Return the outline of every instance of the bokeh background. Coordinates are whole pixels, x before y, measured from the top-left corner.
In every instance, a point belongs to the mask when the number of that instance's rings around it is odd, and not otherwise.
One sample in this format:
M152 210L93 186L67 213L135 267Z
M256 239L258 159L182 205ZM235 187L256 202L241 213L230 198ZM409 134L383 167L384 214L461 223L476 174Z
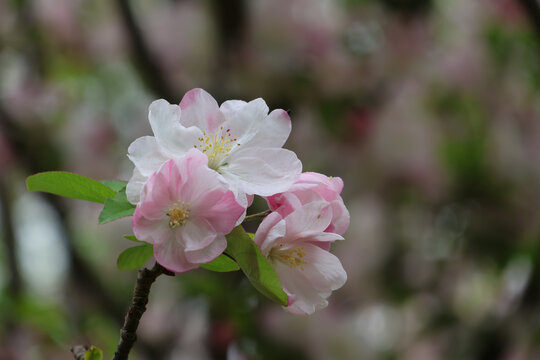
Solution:
M286 146L297 153L306 170L344 178L343 196L352 216L346 239L333 247L348 273L348 283L330 297L330 306L310 317L293 317L255 292L240 273L219 274L198 270L172 278L161 276L152 289L148 311L143 315L133 359L190 359L501 360L532 360L540 358L540 12L536 0L125 0L103 1L63 0L0 0L0 200L1 204L0 287L0 360L73 359L68 349L75 344L96 344L112 357L137 272L116 270L116 256L131 244L122 236L131 233L129 218L97 227L98 205L26 192L24 179L35 172L58 169L72 171L98 179L129 179L133 167L126 157L127 147L138 136L151 134L147 118L148 104L158 97L177 104L188 89L202 86L220 101L263 97L272 108L290 109L294 128ZM264 211L264 202L256 200L253 211Z

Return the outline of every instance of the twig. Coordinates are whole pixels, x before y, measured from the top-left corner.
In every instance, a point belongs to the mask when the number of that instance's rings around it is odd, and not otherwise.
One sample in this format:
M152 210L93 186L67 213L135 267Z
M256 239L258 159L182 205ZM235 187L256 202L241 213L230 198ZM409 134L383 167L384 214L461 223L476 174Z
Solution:
M15 234L14 230L12 214L12 201L8 187L9 185L4 177L0 175L0 205L3 228L3 237L5 246L8 274L9 275L8 288L11 294L16 297L21 293L22 283L17 259Z
M528 16L531 23L537 36L537 41L540 41L540 6L536 0L519 0L519 2Z
M272 210L268 210L266 211L250 215L245 217L243 221L244 222L252 221L263 218L270 214Z
M127 360L130 351L137 338L136 332L140 319L145 311L151 286L159 275L164 274L174 276L174 273L167 270L157 263L156 263L152 269L150 270L146 268L139 271L132 301L125 318L124 324L120 332L121 336L120 340L113 358L113 360Z
M76 345L71 348L71 351L74 355L75 360L84 360L84 357L85 353L89 348L89 347L81 345Z
M164 72L155 60L148 47L140 27L136 20L130 5L129 0L116 0L118 6L119 14L126 30L126 33L131 44L131 48L132 58L140 75L150 90L159 96L171 102L177 101L174 92L164 76Z

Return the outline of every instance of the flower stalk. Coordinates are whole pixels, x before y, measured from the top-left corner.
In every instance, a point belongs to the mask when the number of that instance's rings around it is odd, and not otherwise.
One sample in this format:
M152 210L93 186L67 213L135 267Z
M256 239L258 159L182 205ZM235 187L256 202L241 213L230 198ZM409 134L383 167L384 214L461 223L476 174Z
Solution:
M252 221L265 218L265 217L271 213L271 210L267 210L267 211L262 212L246 216L243 221L244 222Z
M140 319L145 311L151 286L158 276L165 274L171 276L175 275L157 263L155 263L154 267L151 269L144 268L139 271L131 304L126 315L123 327L120 332L121 336L120 340L113 358L113 360L127 360L130 351L137 338L136 331L138 327Z

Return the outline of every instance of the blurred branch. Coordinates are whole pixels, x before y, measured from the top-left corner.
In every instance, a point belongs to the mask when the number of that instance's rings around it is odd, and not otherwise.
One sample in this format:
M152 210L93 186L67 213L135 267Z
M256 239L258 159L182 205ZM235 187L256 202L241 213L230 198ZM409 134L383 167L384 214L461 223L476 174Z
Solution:
M226 1L216 0L212 0L211 3L213 11L214 20L216 24L216 33L218 40L219 51L218 62L218 66L228 65L238 54L243 44L243 39L246 32L247 22L247 9L245 0L232 0Z
M5 176L0 176L0 201L3 230L3 239L4 239L9 280L8 285L9 292L13 295L16 296L20 294L22 287L21 278L16 253L16 244L13 224L12 211L12 202Z
M140 320L145 311L151 286L159 275L164 274L174 276L174 273L167 270L157 263L155 263L154 267L150 270L146 268L139 270L133 297L131 304L125 318L124 324L121 330L121 338L114 356L112 360L127 360L129 353L137 338L136 332Z
M131 51L132 57L137 69L143 80L151 91L172 103L177 102L177 97L165 77L162 69L155 60L150 51L145 40L140 27L137 22L133 13L129 0L116 0L120 16L126 30L126 34L131 44Z
M43 75L46 71L46 65L44 53L45 53L43 43L38 29L35 22L31 0L20 0L16 1L13 1L16 12L17 23L20 28L21 32L24 36L25 42L20 50L26 54L28 60L32 63L31 69L35 69L38 75Z
M75 360L85 360L85 353L89 348L89 347L81 345L77 345L73 347L72 346L71 351L74 355Z
M537 39L540 47L540 6L537 0L519 0L520 3L527 15L537 35Z
M50 161L51 152L57 154L58 150L54 147L45 130L33 131L18 124L0 103L0 129L6 136L8 142L18 156L18 163L30 174L48 170L56 170L59 161ZM71 269L70 274L75 278L75 283L85 290L86 294L94 298L112 318L121 324L122 318L122 306L111 297L99 280L95 276L86 262L73 245L73 234L67 220L67 210L59 197L43 194L45 199L52 207L58 215L64 234L64 243L69 256ZM39 132L39 142L34 140Z

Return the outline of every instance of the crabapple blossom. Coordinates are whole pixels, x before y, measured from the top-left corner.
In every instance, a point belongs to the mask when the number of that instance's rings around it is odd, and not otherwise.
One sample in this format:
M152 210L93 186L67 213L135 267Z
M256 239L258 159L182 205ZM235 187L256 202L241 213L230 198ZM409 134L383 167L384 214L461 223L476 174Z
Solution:
M134 233L138 239L154 245L154 255L158 263L173 272L183 272L196 268L199 264L209 262L222 253L226 247L225 235L232 230L245 208L239 204L221 176L207 167L208 159L203 153L196 149L190 149L184 157L166 161L154 174L152 174L143 186L140 195L140 201L137 205L132 221Z
M348 227L350 222L350 215L340 195L343 188L343 182L341 178L337 177L328 177L322 174L313 172L303 172L299 178L286 192L275 194L266 198L268 204L271 210L276 211L283 216L290 214L295 209L304 204L315 201L327 201L331 205L332 211L332 218L328 228L324 231L340 234L344 234Z
M294 152L282 148L291 130L291 121L286 111L279 109L270 112L264 100L259 98L249 102L234 100L225 101L220 107L212 96L202 89L193 89L186 93L179 105L172 105L163 99L155 101L149 106L149 119L154 135L141 137L133 142L128 149L128 156L135 165L134 173L127 186L126 193L130 202L135 204L139 201L140 191L145 181L166 161L183 156L191 149L198 149L207 156L209 168L217 172L226 180L234 194L243 205L247 205L249 198L245 196L254 194L267 196L287 190L299 177L302 166Z
M305 315L310 314L319 309L326 307L328 303L326 299L330 296L331 292L339 288L345 283L347 276L338 258L326 250L326 245L334 241L344 239L341 235L325 231L331 223L333 207L327 201L313 201L299 207L285 216L276 211L272 212L263 220L254 236L254 240L273 267L282 284L282 288L289 298L289 305L284 309L292 314Z

